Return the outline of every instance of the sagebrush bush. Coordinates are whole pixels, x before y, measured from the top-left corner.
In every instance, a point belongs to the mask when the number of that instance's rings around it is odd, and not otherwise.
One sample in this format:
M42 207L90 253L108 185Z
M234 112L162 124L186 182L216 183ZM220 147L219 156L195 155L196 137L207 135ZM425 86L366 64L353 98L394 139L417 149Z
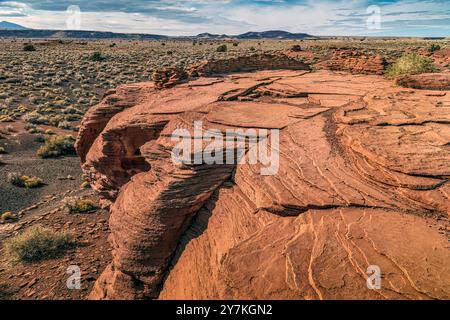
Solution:
M92 200L87 199L67 198L65 201L65 207L69 212L70 213L86 213L94 211L99 208L98 207Z
M291 51L295 52L299 52L303 51L302 47L299 45L294 45L291 47Z
M35 262L47 259L55 258L62 255L66 250L75 244L72 234L65 232L58 232L40 225L37 225L27 228L23 233L16 236L5 241L5 249L11 261L16 262L28 263Z
M28 188L37 188L43 186L43 180L35 176L32 176L22 175L18 173L9 173L8 176L8 181L15 186L19 187Z
M227 52L228 48L227 45L223 44L223 45L218 46L216 50L218 52Z
M39 148L37 152L37 155L43 158L52 158L61 156L66 155L75 155L75 150L74 145L75 139L69 135L65 136L61 136L57 135L58 136L52 136L47 138L44 145Z
M35 49L34 45L30 44L25 44L23 47L23 51L28 52L36 51L36 47Z
M105 59L105 57L100 53L102 52L94 52L89 58L90 61L98 62L106 60Z
M3 223L9 222L13 222L18 220L18 216L12 212L8 211L0 215L0 222Z
M432 72L436 72L437 70L433 63L431 59L417 55L416 53L412 53L404 56L400 58L392 65L387 69L386 74L387 76L393 78L402 75L408 75L426 73Z

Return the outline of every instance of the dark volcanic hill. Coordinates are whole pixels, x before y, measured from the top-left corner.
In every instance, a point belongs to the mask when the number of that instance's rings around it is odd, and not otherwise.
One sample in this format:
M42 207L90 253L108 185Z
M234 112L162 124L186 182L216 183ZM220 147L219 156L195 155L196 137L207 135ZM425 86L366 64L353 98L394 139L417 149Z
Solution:
M217 34L203 33L196 36L195 38L204 39L222 39L226 38L249 39L292 39L292 40L296 39L317 38L305 33L292 33L284 31L278 30L271 30L273 31L255 32L248 32L238 35L227 35L223 34L219 35Z
M272 31L256 32L248 32L237 36L237 38L242 39L298 39L315 38L315 37L305 33L292 33L284 31L276 30Z

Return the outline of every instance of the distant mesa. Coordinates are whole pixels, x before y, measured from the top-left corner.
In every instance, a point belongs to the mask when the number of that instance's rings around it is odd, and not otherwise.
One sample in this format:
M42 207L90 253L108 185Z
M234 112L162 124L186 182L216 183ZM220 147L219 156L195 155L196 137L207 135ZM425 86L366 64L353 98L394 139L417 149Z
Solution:
M22 26L17 24L5 21L0 21L0 30L27 30L28 28Z

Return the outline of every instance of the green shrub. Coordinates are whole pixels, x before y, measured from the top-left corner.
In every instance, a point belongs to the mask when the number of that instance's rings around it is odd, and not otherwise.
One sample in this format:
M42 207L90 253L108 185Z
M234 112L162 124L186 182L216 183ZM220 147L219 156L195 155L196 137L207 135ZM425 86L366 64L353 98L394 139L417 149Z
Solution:
M36 48L31 44L25 44L23 47L23 51L27 52L31 52L36 51Z
M74 155L75 151L74 144L75 140L72 136L68 135L66 136L52 136L47 138L44 145L39 148L37 152L37 155L43 158L53 158L65 155Z
M432 72L436 72L437 70L433 64L431 59L417 55L416 53L412 53L404 56L400 58L392 65L387 69L386 74L387 76L392 78L397 76L404 75L418 74Z
M68 249L74 246L75 243L71 234L66 232L58 232L40 225L35 225L25 230L23 233L5 241L5 247L6 251L9 256L11 261L16 262L28 263L59 257Z
M216 52L227 52L228 48L227 45L223 44L223 45L218 46L216 50Z
M43 180L35 176L29 176L23 175L16 173L9 173L8 178L9 182L15 186L25 188L37 188L42 186L43 184Z

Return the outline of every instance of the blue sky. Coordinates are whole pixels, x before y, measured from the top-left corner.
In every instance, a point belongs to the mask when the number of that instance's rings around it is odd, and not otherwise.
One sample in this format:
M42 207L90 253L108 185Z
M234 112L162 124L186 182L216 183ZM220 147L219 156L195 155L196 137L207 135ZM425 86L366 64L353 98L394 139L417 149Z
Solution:
M258 31L278 29L294 32L304 32L316 35L384 35L407 36L450 36L450 0L297 0L140 0L136 1L130 0L99 1L93 0L48 0L6 1L0 0L0 19L33 28L56 29L79 28L83 30L93 30L123 32L150 33L173 35L191 35L203 32L235 34L251 31ZM74 8L80 8L80 15ZM74 20L81 23L73 24Z

